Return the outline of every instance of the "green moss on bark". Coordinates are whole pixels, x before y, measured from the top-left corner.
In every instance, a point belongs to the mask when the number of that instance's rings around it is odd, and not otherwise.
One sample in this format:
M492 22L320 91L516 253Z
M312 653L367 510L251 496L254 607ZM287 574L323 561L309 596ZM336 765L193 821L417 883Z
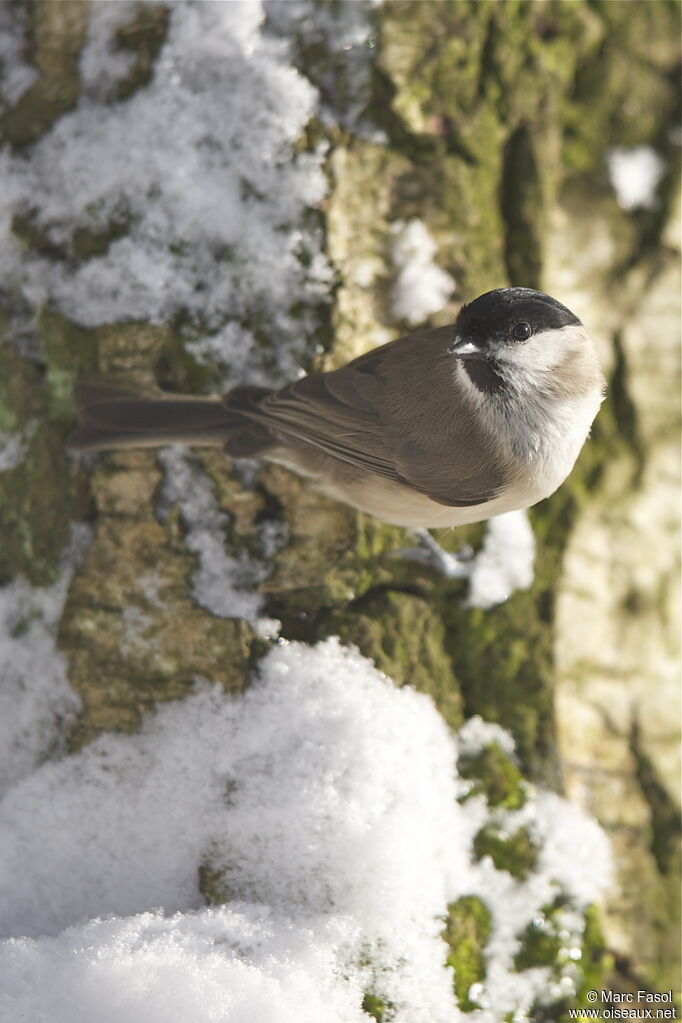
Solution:
M364 995L362 1003L362 1011L379 1023L390 1023L393 1014L392 1009L392 1005L384 999L370 992Z
M502 751L497 744L493 743L471 758L459 757L459 773L462 778L474 780L474 784L467 798L480 793L484 794L490 807L499 807L511 810L518 809L526 802L526 787L520 770L508 755Z
M65 354L61 357L51 350L52 330L47 324L48 316L41 323L47 362L42 364L26 360L9 343L0 348L0 428L16 435L25 451L17 465L0 474L0 531L4 539L0 549L0 580L7 581L18 574L24 574L34 585L46 585L54 580L61 554L69 539L71 522L88 514L89 502L86 476L65 452L65 439L68 428L67 415L70 409L69 360ZM79 357L87 362L87 351Z
M596 990L609 989L608 972L612 965L612 958L606 951L598 912L594 906L587 907L584 916L585 922L582 934L571 934L566 926L565 913L567 906L560 896L553 904L545 906L519 936L520 947L514 958L515 968L520 972L528 969L543 968L548 969L556 991L560 993L563 979L569 989L574 987L574 995L558 994L548 1003L542 998L531 1009L532 1018L549 1023L569 1023L576 1009L595 1007L588 995Z
M483 827L474 837L473 852L476 859L480 860L489 855L496 869L506 871L519 880L523 880L536 868L538 857L538 847L525 828L519 828L511 834L506 833L492 824Z
M354 644L398 685L409 684L432 696L442 715L451 727L456 728L462 723L462 709L457 682L449 659L444 651L444 627L442 621L424 596L384 589L370 591L351 606L332 613L325 619L324 628L330 634L338 634L344 642Z
M588 1007L592 1004L588 998L588 992L608 987L608 975L613 965L613 957L607 950L601 922L601 914L597 907L589 906L585 912L585 924L582 942L580 964L582 978L576 994L576 1004L580 1007Z
M478 1007L469 997L472 985L484 981L486 976L485 957L485 950L492 927L491 913L485 904L476 896L464 896L449 905L445 929L441 935L449 947L446 963L454 969L454 989L459 1007L466 1013Z

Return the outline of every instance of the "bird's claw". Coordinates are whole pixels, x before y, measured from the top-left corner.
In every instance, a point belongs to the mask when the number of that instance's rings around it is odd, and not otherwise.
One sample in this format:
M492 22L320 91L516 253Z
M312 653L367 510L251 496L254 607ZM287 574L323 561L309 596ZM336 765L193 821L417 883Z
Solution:
M474 553L473 549L468 545L463 546L456 554L446 551L438 544L426 529L416 529L412 531L422 546L403 548L393 552L392 557L402 557L408 560L414 561L431 568L447 579L465 579L469 577Z

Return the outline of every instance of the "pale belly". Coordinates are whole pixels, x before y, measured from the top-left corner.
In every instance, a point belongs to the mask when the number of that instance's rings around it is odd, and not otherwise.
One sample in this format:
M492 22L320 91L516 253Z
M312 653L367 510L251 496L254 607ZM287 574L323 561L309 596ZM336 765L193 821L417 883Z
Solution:
M444 528L459 526L481 521L514 510L527 507L541 498L533 498L532 492L528 501L521 495L510 491L493 500L478 505L462 507L447 506L434 501L424 495L388 481L374 479L370 485L344 487L343 491L325 482L317 483L318 487L326 493L390 524L407 527Z
M511 511L528 507L547 496L555 487L547 490L528 483L521 488L512 486L496 499L474 506L458 507L443 505L408 487L369 473L362 475L355 469L315 452L313 458L307 452L298 459L292 449L270 453L268 459L310 479L316 488L331 497L392 525L416 528L448 528L477 522Z

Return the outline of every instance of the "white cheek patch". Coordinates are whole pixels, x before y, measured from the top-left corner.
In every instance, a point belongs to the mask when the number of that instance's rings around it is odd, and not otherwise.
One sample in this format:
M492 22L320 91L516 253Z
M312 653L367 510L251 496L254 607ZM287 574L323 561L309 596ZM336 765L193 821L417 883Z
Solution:
M499 363L508 371L512 371L518 381L520 377L530 384L537 384L542 377L551 372L564 362L571 351L579 351L586 345L591 343L583 327L579 323L556 329L543 331L532 336L527 342L505 348L498 356Z
M497 431L506 437L512 455L531 471L533 485L543 497L552 493L570 471L585 440L602 399L602 378L591 340L580 324L535 334L527 343L507 349L497 357L509 390L503 404L492 406Z

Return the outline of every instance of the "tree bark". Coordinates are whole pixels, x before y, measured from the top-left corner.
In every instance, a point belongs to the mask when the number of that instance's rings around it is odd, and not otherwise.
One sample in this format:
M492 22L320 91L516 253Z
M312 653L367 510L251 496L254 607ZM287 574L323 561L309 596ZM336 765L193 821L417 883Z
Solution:
M679 115L679 9L665 0L646 2L418 2L395 0L377 8L366 115L373 131L320 122L309 126L307 143L327 137L329 193L322 210L327 250L338 277L328 326L332 341L316 362L327 369L406 329L391 314L391 224L419 216L439 244L438 262L456 279L458 302L507 283L542 288L575 309L597 340L609 380L608 398L569 482L531 514L538 545L534 585L489 611L464 607L465 587L389 557L409 542L404 533L327 500L281 468L261 466L249 486L219 452L205 450L197 456L229 518L229 548L252 553L263 516L278 521L286 541L274 552L263 587L266 614L282 621L282 636L311 643L334 633L357 646L399 684L409 683L430 693L451 726L476 713L511 730L525 776L563 789L597 816L616 844L619 883L602 920L611 960L594 941L609 987L674 988L679 955L679 734L670 708L676 701L677 408L680 261L674 210L679 184L674 126ZM84 703L68 741L75 750L104 729L132 730L159 701L182 698L198 675L239 691L267 643L245 620L216 617L198 604L191 589L196 559L188 547L179 509L160 517L156 508L163 475L153 451L120 452L87 465L65 455L65 439L73 423L72 383L91 374L183 388L197 384L196 367L182 347L176 324L118 323L85 329L49 301L36 310L38 347L14 344L18 295L5 294L1 316L0 427L25 441L24 456L0 476L1 581L23 574L37 587L53 580L73 521L89 522L93 537L71 584L58 635L72 684ZM30 3L26 52L38 78L0 118L4 140L14 153L24 153L79 101L78 57L87 35L87 2ZM612 147L650 144L668 163L651 209L623 210L616 201L605 167ZM127 37L137 65L127 93L146 87L162 42L169 12L161 4L140 15L145 22ZM296 54L300 69L339 110L346 85L328 88L329 57L301 38ZM12 225L29 250L44 250L44 241L19 214ZM445 545L481 544L481 526L441 537ZM82 259L96 258L97 242L83 237ZM432 322L449 323L457 307L452 302ZM485 928L472 928L469 940L484 945Z

